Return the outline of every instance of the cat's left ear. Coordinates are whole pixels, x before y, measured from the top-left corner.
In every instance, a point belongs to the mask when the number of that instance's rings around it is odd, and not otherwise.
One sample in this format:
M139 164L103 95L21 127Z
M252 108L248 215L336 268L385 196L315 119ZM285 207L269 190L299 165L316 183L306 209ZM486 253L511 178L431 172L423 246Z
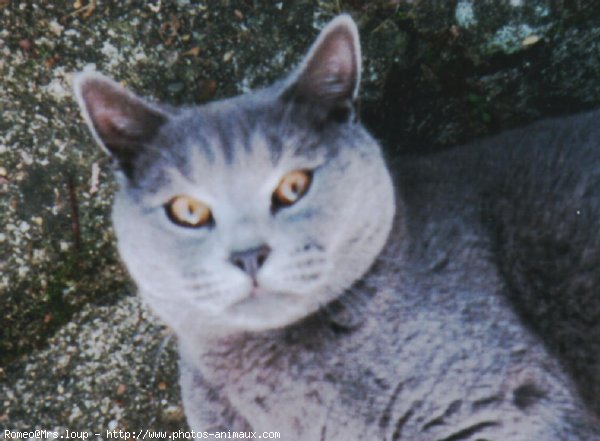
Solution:
M157 134L161 126L167 122L169 116L159 108L130 92L114 81L96 72L75 74L73 80L74 92L85 120L97 143L113 156L122 171L131 178L135 165L135 160L147 145Z
M349 15L345 14L337 17L328 24L321 32L297 70L292 74L288 83L284 88L281 98L309 105L317 111L317 117L339 121L345 121L354 116L354 109L359 87L361 64L361 57L358 31L355 23Z

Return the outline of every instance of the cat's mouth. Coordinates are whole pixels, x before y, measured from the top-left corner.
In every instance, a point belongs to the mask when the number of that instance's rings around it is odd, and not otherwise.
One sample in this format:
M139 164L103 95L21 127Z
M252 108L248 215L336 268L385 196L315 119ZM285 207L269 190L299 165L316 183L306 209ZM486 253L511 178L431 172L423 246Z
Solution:
M273 301L290 300L295 297L293 293L287 292L273 291L262 286L258 283L254 282L246 294L232 304L231 307L234 308L255 303L260 303L264 301Z
M263 296L268 294L269 292L263 288L255 281L254 281L251 289L247 297L247 299L259 298L257 297L262 296Z

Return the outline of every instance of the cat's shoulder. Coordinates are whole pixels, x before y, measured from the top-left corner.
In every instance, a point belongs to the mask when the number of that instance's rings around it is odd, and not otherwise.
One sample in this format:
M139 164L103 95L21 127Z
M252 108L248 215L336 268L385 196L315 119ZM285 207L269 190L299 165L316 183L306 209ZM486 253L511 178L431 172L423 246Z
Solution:
M477 178L485 180L505 178L516 170L528 169L537 173L548 173L567 172L569 168L582 166L584 168L597 167L600 162L600 109L595 109L590 111L567 116L545 118L534 122L482 137L459 146L446 148L439 153L407 156L395 161L392 166L401 180L415 182L419 181L434 182L440 180L447 182L450 175L454 182L465 181L473 183Z

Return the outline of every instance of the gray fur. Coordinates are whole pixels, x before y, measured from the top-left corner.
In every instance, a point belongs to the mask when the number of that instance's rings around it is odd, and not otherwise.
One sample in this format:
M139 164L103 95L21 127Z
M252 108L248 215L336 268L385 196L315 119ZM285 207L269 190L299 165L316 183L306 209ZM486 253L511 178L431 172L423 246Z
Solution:
M299 68L286 80L258 93L198 107L172 110L144 103L100 75L81 74L76 80L75 91L95 138L115 157L120 184L113 215L120 252L145 301L178 334L181 356L181 383L186 415L193 430L280 431L284 440L585 440L600 440L600 430L593 407L600 390L600 301L595 291L598 285L600 212L599 112L542 123L436 156L401 160L394 168L396 192L377 144L354 117L354 105L360 73L360 52L355 24L343 15L327 26ZM216 220L213 227L194 230L173 225L164 214L163 204L182 193L209 204ZM312 186L300 202L275 212L270 197L282 174L296 169L314 169ZM251 278L228 260L230 253L266 244L272 251L256 277L262 291L250 298ZM94 99L106 90L110 99Z

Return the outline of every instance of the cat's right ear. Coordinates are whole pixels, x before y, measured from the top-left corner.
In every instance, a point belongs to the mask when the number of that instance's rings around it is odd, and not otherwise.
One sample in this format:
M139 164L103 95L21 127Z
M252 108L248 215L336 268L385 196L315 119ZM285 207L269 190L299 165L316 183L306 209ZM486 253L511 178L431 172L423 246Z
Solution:
M160 128L168 119L168 115L130 92L114 81L98 73L85 73L74 74L73 80L74 92L86 122L97 143L113 156L119 166L127 176L131 177L135 160L144 147L158 132Z
M308 105L312 110L311 115L321 123L328 119L333 119L337 121L346 121L355 115L355 105L359 88L361 68L361 55L358 31L355 23L349 14L342 14L334 19L323 29L299 66L291 75L280 96L283 100Z

